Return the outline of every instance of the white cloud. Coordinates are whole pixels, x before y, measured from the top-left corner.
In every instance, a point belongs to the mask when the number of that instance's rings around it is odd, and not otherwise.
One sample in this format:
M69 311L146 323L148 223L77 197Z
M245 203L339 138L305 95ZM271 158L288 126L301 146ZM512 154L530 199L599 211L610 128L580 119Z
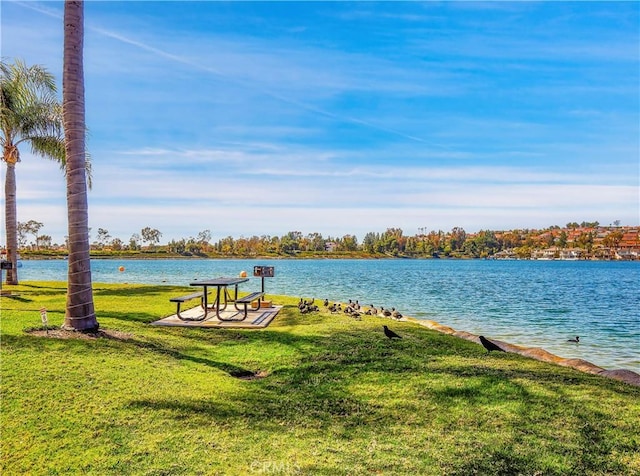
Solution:
M590 177L522 171L514 168L504 169L414 169L395 171L390 167L375 175L310 176L287 182L259 175L217 180L215 176L174 175L165 171L107 168L97 177L95 189L89 193L91 227L108 229L112 235L125 239L146 225L162 230L165 240L193 236L206 228L214 230L217 237L262 234L281 235L294 229L304 232L318 231L326 235L363 234L370 231L378 232L392 226L400 227L413 234L419 225L449 230L452 226L461 226L467 229L548 226L562 220L596 219L605 222L620 219L625 223L633 223L633 217L638 215L637 187L614 182L609 185L589 183ZM60 241L66 233L64 183L55 164L30 159L24 171L33 178L19 189L19 211L21 220L34 219L45 223L43 231Z

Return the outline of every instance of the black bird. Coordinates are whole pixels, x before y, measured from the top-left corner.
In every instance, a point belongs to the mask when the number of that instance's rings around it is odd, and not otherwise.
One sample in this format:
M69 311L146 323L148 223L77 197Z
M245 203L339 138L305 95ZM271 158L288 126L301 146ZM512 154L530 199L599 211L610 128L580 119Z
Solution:
M579 336L576 336L575 339L568 339L567 343L568 342L579 343L579 338L580 340Z
M395 339L393 338L402 339L402 337L397 334L393 331L389 329L386 325L383 325L385 335L390 339Z
M498 351L505 352L504 350L494 343L483 336L479 336L481 343L487 351L487 353L488 353L493 350Z

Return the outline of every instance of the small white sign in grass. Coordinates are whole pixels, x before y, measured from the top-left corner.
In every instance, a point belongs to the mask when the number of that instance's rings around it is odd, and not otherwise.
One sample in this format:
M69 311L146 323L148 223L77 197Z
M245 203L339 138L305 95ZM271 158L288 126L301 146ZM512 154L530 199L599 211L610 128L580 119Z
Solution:
M40 313L43 326L44 326L47 333L48 335L48 319L46 307L45 309L44 307L40 309Z

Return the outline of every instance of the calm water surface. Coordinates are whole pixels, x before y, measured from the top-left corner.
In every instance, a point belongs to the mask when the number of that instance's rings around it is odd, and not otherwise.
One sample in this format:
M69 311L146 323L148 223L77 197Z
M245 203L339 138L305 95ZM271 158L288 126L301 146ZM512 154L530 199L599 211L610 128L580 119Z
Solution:
M243 269L251 275L254 265L275 266L275 278L266 278L266 291L270 293L344 301L352 299L364 304L396 308L406 315L436 321L448 326L526 346L541 347L562 357L581 358L608 369L626 368L640 373L640 262L434 260L92 260L93 282L187 285L194 279L236 275ZM20 271L20 280L66 280L67 261L24 261ZM246 289L259 289L260 278L252 278ZM582 342L576 345L565 341L577 334ZM121 266L125 267L124 273L117 270Z

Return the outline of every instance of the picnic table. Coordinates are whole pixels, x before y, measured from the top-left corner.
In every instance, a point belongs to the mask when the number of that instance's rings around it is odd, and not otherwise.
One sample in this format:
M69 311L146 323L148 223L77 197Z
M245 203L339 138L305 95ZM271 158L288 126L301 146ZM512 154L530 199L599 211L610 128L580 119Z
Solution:
M238 292L239 284L247 282L250 278L242 277L218 277L220 278L207 279L191 282L190 286L202 287L202 307L204 311L203 315L196 318L191 318L191 320L205 320L210 311L215 312L216 317L221 321L240 321L246 319L248 312L248 307L251 302L258 300L258 310L260 307L260 299L264 296L264 292L255 292L242 297L238 297ZM230 317L222 317L221 312L226 310L229 302L233 302L235 308L238 312ZM214 302L209 306L208 297L210 288L216 288ZM230 293L229 287L233 287L233 294ZM242 318L235 318L242 312ZM242 309L239 305L243 305Z

